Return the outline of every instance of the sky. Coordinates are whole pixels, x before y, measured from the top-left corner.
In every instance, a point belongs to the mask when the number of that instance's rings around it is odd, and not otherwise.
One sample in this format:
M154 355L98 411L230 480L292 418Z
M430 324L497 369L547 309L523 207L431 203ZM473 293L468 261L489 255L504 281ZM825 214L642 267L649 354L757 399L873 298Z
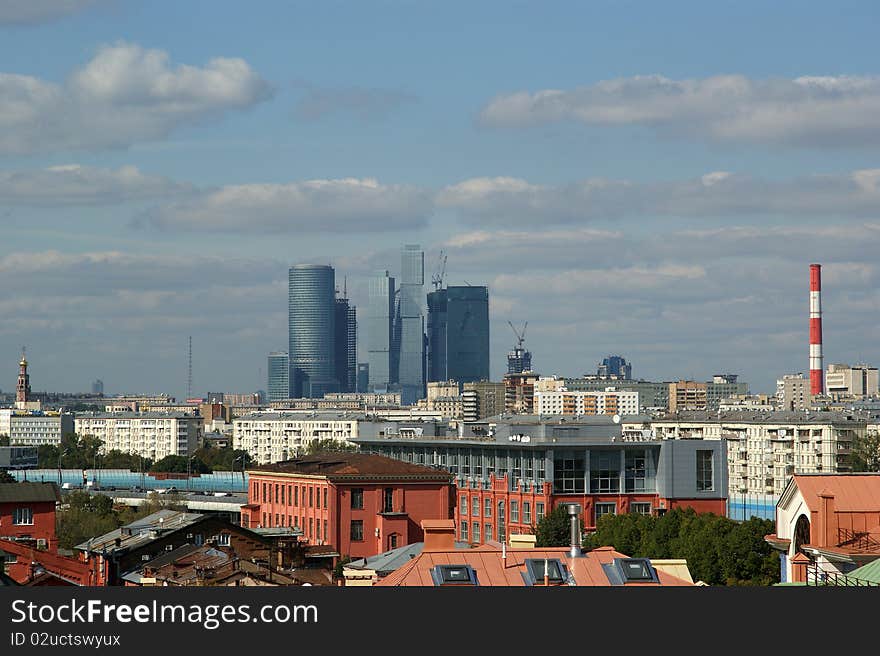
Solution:
M186 393L188 338L192 336L193 393L266 389L266 355L287 345L287 269L296 263L330 263L355 304L364 308L367 276L378 270L398 271L403 244L423 245L428 282L446 254L445 283L486 285L490 293L491 373L499 380L516 337L508 324L527 325L525 342L541 375L582 376L610 353L627 357L637 378L706 380L716 373L736 373L757 393L772 393L781 374L807 372L809 263L822 263L825 362L879 364L880 104L876 2L646 2L268 1L188 0L2 0L0 10L0 359L0 391L14 390L21 347L26 346L34 391L79 392L102 378L106 393Z

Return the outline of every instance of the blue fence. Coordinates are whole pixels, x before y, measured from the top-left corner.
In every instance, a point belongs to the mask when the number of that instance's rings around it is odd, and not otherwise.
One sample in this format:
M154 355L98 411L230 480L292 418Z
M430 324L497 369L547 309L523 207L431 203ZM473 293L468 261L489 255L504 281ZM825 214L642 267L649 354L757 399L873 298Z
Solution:
M778 498L774 496L751 495L731 495L728 500L728 517L734 520L745 521L754 516L760 518L774 520L776 519L776 505Z
M180 490L230 492L247 492L247 474L240 472L217 472L191 477L188 482L186 474L167 474L168 478L157 479L149 475L122 469L64 469L60 470L56 469L32 469L30 470L13 470L8 473L20 480L39 482L51 482L81 486L87 481L105 487L112 487L126 489L138 486L148 490L166 488L173 486Z

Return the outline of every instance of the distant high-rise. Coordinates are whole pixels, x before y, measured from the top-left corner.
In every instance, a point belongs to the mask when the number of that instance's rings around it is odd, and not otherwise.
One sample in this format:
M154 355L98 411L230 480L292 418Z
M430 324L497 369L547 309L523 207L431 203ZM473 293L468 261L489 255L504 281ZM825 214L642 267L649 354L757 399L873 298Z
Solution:
M392 373L392 357L393 325L395 309L395 279L389 275L389 271L383 271L369 279L368 290L368 300L366 314L366 343L369 380L369 391L386 391L396 380Z
M287 399L290 393L289 380L289 359L287 351L277 351L269 353L268 358L268 380L267 385L269 402Z
M356 391L358 393L367 393L369 389L369 363L357 363Z
M104 391L104 385L102 379L96 379L92 384L91 388L92 394L99 395L103 395Z
M357 331L356 308L346 297L336 298L335 305L335 356L336 378L339 382L339 392L354 392L356 387L357 349Z
M631 364L627 362L625 358L617 355L608 355L597 368L597 376L602 377L615 378L625 380L631 380L632 376L632 371Z
M431 378L438 380L455 380L461 383L488 380L490 376L489 355L489 330L488 289L484 286L450 286L445 289L429 293L429 341L428 352L430 357L429 370Z
M398 381L401 391L402 403L407 406L426 396L425 377L425 325L423 305L424 285L424 254L419 245L404 245L401 254L401 271L399 295L400 329L400 351Z
M335 271L330 265L301 264L289 268L289 374L290 398L321 398L325 393L338 391L339 383L336 379L335 354Z
M508 366L507 373L516 374L526 371L531 371L532 367L531 361L532 357L531 352L523 348L515 347L508 352L507 360Z

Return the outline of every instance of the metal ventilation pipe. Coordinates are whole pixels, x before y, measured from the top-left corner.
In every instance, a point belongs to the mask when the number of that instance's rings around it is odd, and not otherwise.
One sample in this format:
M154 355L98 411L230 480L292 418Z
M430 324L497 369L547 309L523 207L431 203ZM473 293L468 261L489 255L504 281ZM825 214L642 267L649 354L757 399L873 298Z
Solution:
M579 517L582 508L580 504L576 503L569 503L567 508L571 523L570 558L577 558L582 556L581 541L581 535Z

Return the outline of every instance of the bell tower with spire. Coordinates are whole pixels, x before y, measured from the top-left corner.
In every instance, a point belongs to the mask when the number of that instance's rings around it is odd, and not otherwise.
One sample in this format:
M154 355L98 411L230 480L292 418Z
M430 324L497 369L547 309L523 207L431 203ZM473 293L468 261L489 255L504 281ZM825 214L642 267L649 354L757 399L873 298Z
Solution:
M20 369L18 377L16 397L16 405L21 404L22 407L30 401L31 388L30 387L29 376L27 372L28 363L25 356L25 347L22 347L22 355L19 364Z

